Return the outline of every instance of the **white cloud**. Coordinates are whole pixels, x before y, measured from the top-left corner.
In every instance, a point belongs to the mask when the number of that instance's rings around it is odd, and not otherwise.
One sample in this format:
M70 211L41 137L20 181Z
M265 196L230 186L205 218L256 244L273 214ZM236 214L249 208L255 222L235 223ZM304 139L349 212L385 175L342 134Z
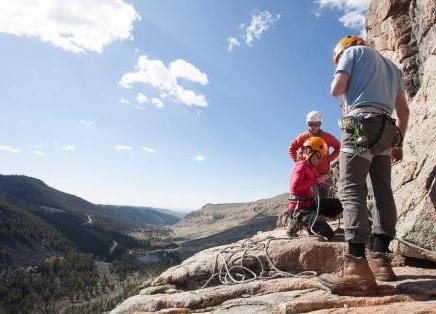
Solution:
M80 119L80 124L86 127L90 127L94 125L95 123L93 121L81 120Z
M16 153L20 153L20 150L9 145L0 145L0 152Z
M198 155L193 158L197 161L205 161L205 159L206 159L204 155Z
M239 46L240 46L240 42L236 37L232 37L227 40L228 44L228 50L229 52L233 50L234 47Z
M45 143L40 143L38 144L33 144L29 145L29 147L35 149L35 150L39 150L48 145Z
M340 11L343 15L338 20L346 27L360 32L361 35L365 36L365 16L370 4L371 0L316 0L316 4L318 5L318 11L314 14L319 17L323 9L328 9Z
M148 102L148 97L145 95L139 92L138 91L136 98L137 103L142 104L146 102Z
M75 146L70 144L66 145L65 145L61 147L62 150L69 151L73 151L75 150Z
M347 11L356 10L361 10L361 11L365 10L369 7L371 0L316 0L316 2L322 10L322 8L329 8L341 10L349 10Z
M44 42L49 42L55 46L76 53L90 51L101 53L104 47L117 40L133 39L132 31L134 22L141 19L133 6L124 2L124 0L84 0L64 1L54 0L12 1L2 0L0 4L0 32L17 36L38 37Z
M356 11L350 11L341 17L339 20L344 26L352 29L361 30L363 26L364 28L365 22L365 16L362 14Z
M186 61L182 59L178 59L172 62L171 62L169 66L169 70L171 74L175 79L182 78L203 85L207 85L208 81L207 74L203 73L193 65Z
M188 62L182 59L178 59L170 63L168 67L160 60L156 60L148 59L146 55L143 55L138 58L137 65L135 66L136 72L129 72L124 74L119 81L119 85L125 88L131 88L133 84L141 83L150 85L158 89L161 93L165 93L171 96L173 101L182 103L189 106L207 106L207 101L205 95L197 94L191 90L186 89L178 83L178 79L183 79L203 85L208 85L208 80L207 75Z
M163 102L158 98L154 97L153 97L151 101L153 105L154 104L157 108L163 108L164 106Z
M33 154L44 157L45 156L47 155L43 152L39 150L35 150L34 149Z
M144 146L140 146L140 148L147 152L152 153L156 153L156 150L152 148Z
M266 31L280 19L280 15L273 16L271 12L266 10L265 11L257 10L258 9L252 11L250 24L246 27L247 23L241 23L238 27L242 33L238 36L233 36L227 39L228 48L228 52L230 52L236 47L241 45L241 41L245 42L249 46L251 46L255 39L260 40L262 34Z
M130 146L122 145L119 145L115 146L115 149L118 150L122 150L131 151L132 149L132 147Z
M123 104L130 104L130 101L123 97L120 97L119 102Z
M251 45L255 38L256 39L260 40L261 34L268 30L270 26L274 24L280 19L280 14L275 17L268 11L263 11L255 10L252 15L251 22L249 26L247 27L246 31L245 40L248 45Z

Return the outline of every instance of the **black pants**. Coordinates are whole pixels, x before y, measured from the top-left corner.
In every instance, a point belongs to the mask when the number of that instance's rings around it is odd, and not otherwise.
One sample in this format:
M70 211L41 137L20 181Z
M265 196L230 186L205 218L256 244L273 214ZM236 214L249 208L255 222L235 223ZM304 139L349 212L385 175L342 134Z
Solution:
M313 234L312 230L317 234L325 237L329 240L334 237L334 232L325 220L318 216L315 222L317 206L315 202L309 207L303 208L295 210L292 214L295 219L302 224L309 234ZM336 218L343 210L341 202L335 198L326 198L324 199L320 199L319 210L319 214L331 218Z
M319 213L327 217L331 218L335 218L344 211L341 203L339 199L335 198L324 198L320 200ZM310 207L316 210L316 204L314 204Z

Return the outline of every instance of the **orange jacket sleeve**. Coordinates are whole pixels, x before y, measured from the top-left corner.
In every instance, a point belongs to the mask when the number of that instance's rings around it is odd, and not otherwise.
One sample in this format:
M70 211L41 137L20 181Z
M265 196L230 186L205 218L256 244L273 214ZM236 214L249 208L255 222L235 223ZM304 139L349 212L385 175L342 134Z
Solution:
M329 133L325 132L323 132L323 138L325 141L328 147L332 147L333 149L332 153L330 153L328 157L329 161L332 161L338 157L340 150L340 143L334 136Z
M297 152L302 146L304 142L307 138L307 132L304 132L297 136L289 145L288 153L295 163L296 161L297 163Z

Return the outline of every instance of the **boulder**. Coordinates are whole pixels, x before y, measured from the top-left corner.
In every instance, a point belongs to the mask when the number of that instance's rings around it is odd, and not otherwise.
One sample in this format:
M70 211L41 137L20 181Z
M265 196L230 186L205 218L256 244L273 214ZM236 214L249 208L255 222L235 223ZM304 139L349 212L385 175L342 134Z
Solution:
M304 271L313 271L317 273L330 272L334 270L337 264L337 257L342 254L345 247L344 243L336 242L325 242L316 237L310 236L290 239L286 235L285 229L277 229L270 232L263 232L249 239L242 240L232 244L220 246L204 250L187 259L180 264L169 269L163 273L154 281L153 285L171 284L181 287L197 288L205 283L212 275L225 266L223 262L229 258L236 261L236 265L240 265L240 257L245 253L244 266L250 268L260 276L262 271L266 273L276 271L270 263L282 271L287 271L296 273ZM271 261L267 259L267 254Z
M367 16L367 26L368 40L372 46L399 66L403 72L411 113L409 128L404 143L404 158L403 162L393 167L392 176L392 186L397 207L398 220L397 227L397 237L417 245L431 251L436 252L436 188L435 184L436 170L436 147L432 132L436 125L436 9L434 0L373 0ZM393 242L392 249L406 256L436 261L436 253L426 253L406 245Z

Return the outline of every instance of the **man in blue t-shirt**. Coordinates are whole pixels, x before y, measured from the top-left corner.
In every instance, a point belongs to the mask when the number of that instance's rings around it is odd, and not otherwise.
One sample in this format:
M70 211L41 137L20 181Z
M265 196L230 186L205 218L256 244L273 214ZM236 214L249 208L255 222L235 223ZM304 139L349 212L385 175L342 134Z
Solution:
M371 291L377 287L375 280L388 281L396 280L388 255L390 241L395 237L396 211L391 185L391 164L402 161L402 143L407 127L409 112L401 72L392 62L373 49L368 48L365 40L357 36L348 36L340 41L335 48L333 58L337 66L331 86L331 94L336 97L343 95L345 100L344 117L339 121L343 132L339 162L340 177L339 182L339 197L343 206L345 239L348 243L348 254L346 254L343 272L335 274L325 274L320 276L320 282L334 293L343 294ZM375 205L373 209L373 223L370 231L366 200L368 192L367 186L371 187ZM365 245L369 242L370 232L373 238L365 257ZM390 116L395 109L397 120Z

